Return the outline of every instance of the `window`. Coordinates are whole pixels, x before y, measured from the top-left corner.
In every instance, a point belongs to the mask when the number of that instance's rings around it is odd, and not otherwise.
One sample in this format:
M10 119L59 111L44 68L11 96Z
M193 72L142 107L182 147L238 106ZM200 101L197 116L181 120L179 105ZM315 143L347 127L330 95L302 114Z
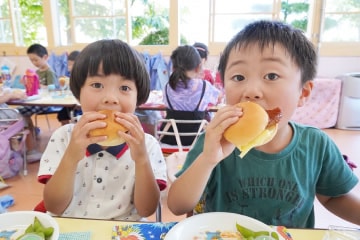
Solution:
M251 22L257 19L273 19L273 15L275 15L276 1L263 0L243 1L240 2L236 0L213 0L210 12L211 16L212 30L213 30L212 35L210 38L212 42L227 42L239 31L246 25Z
M321 42L360 42L360 0L327 0L326 2L322 35L321 36ZM341 34L339 34L339 29L341 29Z
M45 25L44 23L42 1L40 0L0 0L0 11L1 16L0 21L1 32L0 43L16 44L17 46L21 46L28 45L34 42L38 42L43 44L47 44L47 38Z
M327 56L360 56L360 0L255 0L251 1L221 0L100 0L0 0L0 50L10 55L25 55L26 47L34 42L38 42L46 46L52 51L59 52L82 49L85 45L96 40L106 38L118 38L129 43L140 51L146 51L151 54L161 52L167 56L180 44L192 44L196 41L207 43L212 55L218 55L230 39L249 22L260 19L271 19L283 21L303 30L319 50L320 55Z
M0 0L0 43L12 43L13 41L13 36L11 28L10 9L10 8L9 4L7 0Z
M180 43L187 43L191 45L196 42L200 42L204 43L208 45L209 39L209 16L210 2L208 1L181 0L179 3L180 4L179 9L179 23Z
M58 0L58 9L60 10L57 19L60 26L61 45L66 45L82 43L89 43L101 39L117 38L128 42L133 45L144 44L168 44L169 12L169 1L146 1L136 0L132 1L120 0L101 0L103 1L73 0L69 1L65 0Z
M324 11L321 25L320 38L320 45L319 52L321 56L360 56L360 1L356 0L325 0L323 7Z
M119 0L115 1L111 0L103 0L99 1L93 0L74 0L70 1L60 0L58 2L59 15L57 20L60 24L60 30L59 28L61 43L59 44L66 46L75 43L89 43L100 39L109 38L118 38L127 41L126 35L127 37L126 5L124 0Z

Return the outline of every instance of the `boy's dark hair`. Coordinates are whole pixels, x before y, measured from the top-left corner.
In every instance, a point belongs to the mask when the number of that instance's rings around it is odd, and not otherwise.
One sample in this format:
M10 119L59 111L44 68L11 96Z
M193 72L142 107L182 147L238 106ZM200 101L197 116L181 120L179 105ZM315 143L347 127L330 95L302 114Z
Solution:
M193 44L193 47L195 47L199 53L201 58L207 60L209 52L208 47L203 43L197 42Z
M48 52L46 48L40 44L33 44L29 46L27 50L27 54L36 54L38 56L42 58L43 56L48 55Z
M111 74L118 74L127 79L134 81L138 92L137 97L137 105L140 105L146 102L150 93L150 78L143 59L140 54L126 43L118 39L100 40L92 43L85 47L80 53L75 62L70 76L70 88L75 97L78 99L80 98L80 91L84 84L88 76L96 76L98 73L99 66L102 65L103 73L107 76Z
M261 20L251 23L233 37L226 47L220 58L218 69L223 83L224 83L224 75L230 52L235 49L245 48L252 44L257 43L262 50L266 47L273 46L277 43L284 47L285 51L290 55L290 57L301 70L301 82L303 85L306 81L314 79L316 75L317 61L317 54L313 45L306 37L301 30L295 28L282 22Z
M201 60L200 56L198 52L193 46L185 45L184 46L180 46L175 49L172 53L170 58L171 58L172 65L173 67L173 71L170 76L169 80L169 84L171 88L175 90L176 88L177 82L182 81L184 84L186 89L187 87L187 83L189 79L190 78L186 76L186 71L191 71L195 69L200 65L201 61Z
M75 61L75 60L80 53L80 51L75 50L73 51L68 55L67 59L71 61Z

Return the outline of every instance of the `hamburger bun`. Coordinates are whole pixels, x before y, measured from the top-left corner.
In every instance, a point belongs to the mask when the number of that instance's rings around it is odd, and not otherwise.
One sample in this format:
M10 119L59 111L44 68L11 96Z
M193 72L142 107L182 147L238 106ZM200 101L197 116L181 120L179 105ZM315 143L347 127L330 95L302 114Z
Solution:
M237 104L237 106L241 107L243 112L243 116L235 123L226 129L224 133L224 138L228 141L234 144L241 152L240 157L244 157L247 152L254 147L260 146L270 141L276 134L277 130L278 122L281 116L280 109L270 111L278 113L270 118L276 118L275 121L272 119L270 119L268 112L259 105L253 102L242 102Z
M98 112L104 114L105 114L106 118L99 121L103 121L107 123L107 127L103 128L94 129L89 132L89 136L91 137L100 136L107 136L107 140L100 142L98 142L99 145L106 146L114 146L122 144L126 141L118 135L118 131L126 132L127 130L125 127L115 121L115 111L109 110L102 110Z

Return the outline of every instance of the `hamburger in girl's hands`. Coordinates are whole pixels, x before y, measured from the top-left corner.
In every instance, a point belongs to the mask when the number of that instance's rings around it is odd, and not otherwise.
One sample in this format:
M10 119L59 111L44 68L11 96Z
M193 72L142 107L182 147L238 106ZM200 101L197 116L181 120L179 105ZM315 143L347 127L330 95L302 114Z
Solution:
M234 144L241 152L240 157L244 157L247 152L254 147L263 145L270 141L275 135L277 131L277 127L281 117L281 110L277 108L270 110L265 110L259 105L253 102L241 102L241 103L236 104L242 108L243 114L236 123L227 128L224 133L224 138L228 141Z
M125 132L128 130L123 126L115 121L115 111L111 110L102 110L98 112L106 115L106 118L99 121L103 121L107 123L106 127L102 128L94 129L89 132L89 136L91 137L100 136L107 136L107 140L98 143L99 145L106 146L114 146L119 145L125 142L125 140L118 135L118 131L122 131Z

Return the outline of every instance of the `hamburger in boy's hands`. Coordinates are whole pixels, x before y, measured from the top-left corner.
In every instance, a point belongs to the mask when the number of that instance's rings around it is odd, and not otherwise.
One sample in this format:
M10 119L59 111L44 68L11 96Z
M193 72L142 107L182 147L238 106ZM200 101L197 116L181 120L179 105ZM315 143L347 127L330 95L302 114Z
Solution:
M228 141L234 144L241 152L240 157L244 157L247 152L254 147L263 145L271 140L275 135L277 131L277 127L281 117L281 112L279 108L277 108L270 110L265 110L259 105L253 102L242 102L240 103L236 104L242 108L243 114L236 123L227 128L224 133L224 138Z
M107 136L107 140L100 142L98 142L99 145L106 146L114 146L119 145L125 142L125 140L118 135L118 131L121 131L126 132L127 130L125 127L115 121L115 111L111 110L102 110L98 112L106 115L106 118L99 121L103 121L107 123L106 127L102 128L94 129L89 132L89 136L91 137L100 136Z

